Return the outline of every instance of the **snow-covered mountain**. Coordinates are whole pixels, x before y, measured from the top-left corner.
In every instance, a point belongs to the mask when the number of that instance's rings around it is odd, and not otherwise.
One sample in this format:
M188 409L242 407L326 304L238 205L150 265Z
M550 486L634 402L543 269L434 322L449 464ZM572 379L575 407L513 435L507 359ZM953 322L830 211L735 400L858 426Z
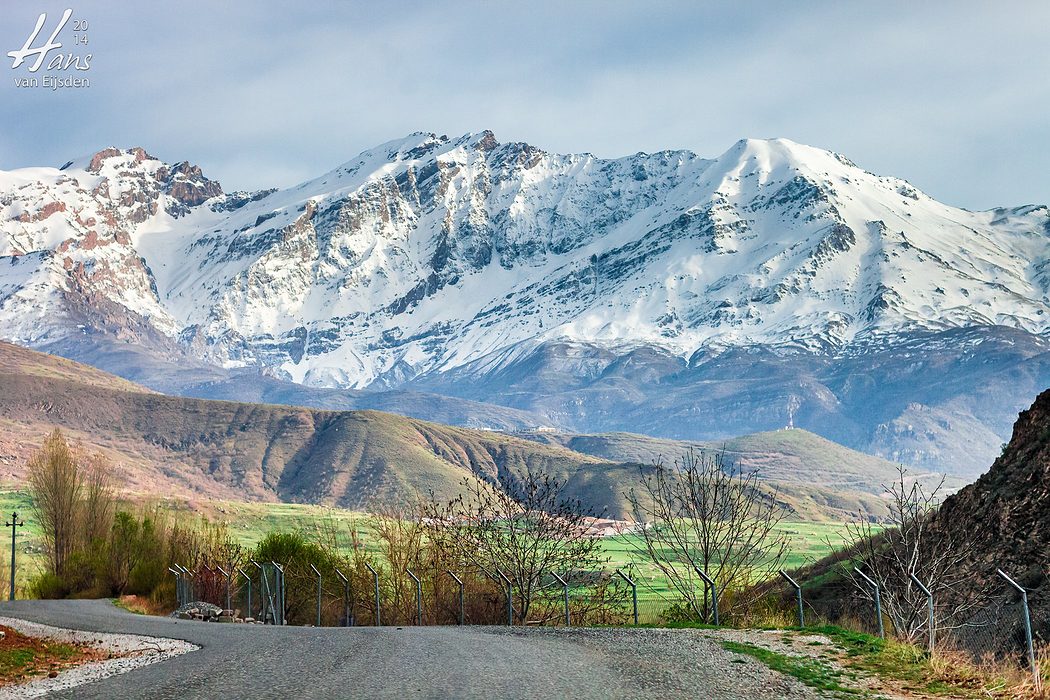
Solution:
M956 329L1015 330L1034 358L1050 328L1050 215L1045 205L971 212L939 203L902 180L868 173L841 155L783 140L742 140L711 161L682 150L605 160L588 155L556 155L523 143L499 143L489 131L454 139L419 133L372 149L325 175L290 189L228 194L189 163L165 164L140 149L107 149L63 166L0 172L0 337L34 347L74 347L85 336L102 331L167 354L228 367L262 367L273 376L309 386L366 389L417 387L540 411L553 423L590 430L622 426L611 414L606 421L565 405L544 408L544 397L600 376L623 357L646 365L659 382L738 348L835 363L900 346L903 338L939 337ZM806 412L806 403L835 402L818 390L800 390L777 399L776 420ZM556 354L560 385L521 387L522 368L551 367ZM675 437L702 437L720 433L717 425L704 425ZM869 443L889 422L857 428ZM693 403L673 407L688 414ZM972 352L972 339L957 352Z

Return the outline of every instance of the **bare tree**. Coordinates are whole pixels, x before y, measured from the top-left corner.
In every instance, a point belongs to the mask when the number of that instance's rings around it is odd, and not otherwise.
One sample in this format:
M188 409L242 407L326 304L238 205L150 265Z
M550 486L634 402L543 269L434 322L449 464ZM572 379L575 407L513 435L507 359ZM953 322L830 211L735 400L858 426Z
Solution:
M564 484L546 474L537 474L530 471L519 477L506 472L490 483L477 475L463 479L461 494L448 502L440 503L433 498L422 505L422 515L429 528L428 539L432 545L442 550L442 558L473 570L495 582L500 582L500 572L514 582L514 609L518 622L529 620L535 603L547 595L542 576L555 572L564 575L579 571L600 572L610 563L599 539L589 536L590 513L579 500L565 495ZM593 580L587 583L592 590L601 587L602 582Z
M726 597L744 605L761 593L752 584L769 579L781 568L787 550L788 540L778 527L786 512L777 505L776 492L759 487L757 471L743 472L725 461L724 452L711 455L690 451L670 469L659 463L641 470L640 487L625 494L635 519L640 525L636 534L627 536L626 541L638 558L657 567L697 619L706 619L709 614L707 588L703 580L705 574L717 584L719 603Z
M414 621L416 613L416 585L407 572L411 569L416 576L425 575L433 579L425 538L426 527L416 511L403 506L381 507L374 522L374 529L385 564L374 564L386 580L389 584L386 599L398 620Z
M49 567L59 577L65 573L67 562L75 547L76 522L77 512L83 486L77 454L69 445L61 432L56 429L44 441L40 449L30 457L27 466L29 484L33 497L33 511L42 531Z
M78 510L77 523L78 534L83 544L89 547L94 543L105 539L110 533L113 521L115 501L112 464L102 453L96 453L83 460L83 465L80 470L82 479L81 498Z
M873 602L874 593L869 585L852 570L855 565L879 585L882 611L889 620L897 636L906 641L913 642L929 634L927 599L910 577L915 576L931 591L937 604L936 625L938 629L951 629L963 626L984 593L974 583L965 564L973 559L975 546L972 540L956 528L950 530L934 529L936 510L942 500L943 478L928 491L918 479L909 478L907 470L900 465L896 482L886 488L890 498L890 521L886 530L867 520L858 520L848 524L843 534L843 543L850 556L845 571L860 597Z

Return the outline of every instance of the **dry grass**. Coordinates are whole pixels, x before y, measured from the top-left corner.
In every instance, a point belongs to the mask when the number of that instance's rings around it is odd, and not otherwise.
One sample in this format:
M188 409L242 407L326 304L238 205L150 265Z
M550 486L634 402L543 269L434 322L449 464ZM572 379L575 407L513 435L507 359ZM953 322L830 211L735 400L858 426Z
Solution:
M999 659L989 658L976 661L966 652L939 650L928 661L931 678L936 682L972 691L972 697L1025 700L1050 700L1050 645L1037 649L1037 665L1040 671L1041 680L1038 687L1027 664L1019 665L1015 659Z
M159 601L147 596L127 595L123 595L114 600L114 605L130 612L138 614L163 616L170 612L171 606L163 601Z

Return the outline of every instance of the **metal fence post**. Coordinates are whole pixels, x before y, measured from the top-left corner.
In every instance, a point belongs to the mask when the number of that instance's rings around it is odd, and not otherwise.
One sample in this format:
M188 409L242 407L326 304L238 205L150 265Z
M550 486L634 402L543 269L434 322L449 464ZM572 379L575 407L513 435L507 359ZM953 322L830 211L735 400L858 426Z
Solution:
M319 570L310 562L310 567L316 575L318 580L317 587L316 614L316 626L318 627L322 626L321 623L322 595L322 576Z
M375 593L375 622L376 626L381 626L380 605L380 596L379 577L378 573L370 564L366 562L365 565L373 575L374 579Z
M226 610L231 610L232 606L230 586L230 575L222 568L216 565L215 570L224 576L226 584L225 588L226 600Z
M416 624L420 626L422 625L422 610L421 601L422 597L421 584L420 580L411 570L406 568L406 573L412 578L416 585Z
M1028 656L1036 690L1041 690L1041 680L1039 671L1035 656L1032 630L1031 627L1030 612L1028 604L1027 590L1021 586L1003 571L997 568L997 574L1003 578L1006 582L1020 593L1021 597L1024 619L1027 649Z
M274 623L283 626L286 624L285 616L286 614L286 600L285 577L285 571L283 566L273 561L271 563L276 569L275 577L277 584L277 598L279 605L279 620Z
M460 626L464 625L464 583L457 575L450 570L445 571L455 580L458 585L459 591L458 597L459 605L459 610L458 623Z
M635 582L628 577L620 570L616 570L615 574L619 576L631 586L632 592L633 614L634 624L638 625L639 621L638 614L637 589Z
M178 604L180 607L185 604L184 595L184 587L182 579L182 574L176 563L173 567L169 567L168 570L174 574L176 578L176 596Z
M176 592L177 604L180 608L183 604L182 595L181 587L182 589L181 578L181 573L172 567L168 567L168 571L172 573L176 578Z
M183 573L187 578L186 585L188 602L196 596L193 583L194 575L188 568L182 565L176 564L176 567L182 569Z
M705 572L697 571L700 577L702 578L706 585L705 587L710 587L711 592L712 606L714 626L720 626L718 603L717 586L714 580L709 577Z
M281 602L280 579L280 572L279 568L272 560L270 564L274 574L273 591L271 602L271 612L274 625L280 625L281 614L280 610L284 610ZM268 578L267 574L267 583L269 583Z
M344 611L343 622L344 626L350 626L349 581L347 577L337 568L334 570L337 576L341 579L344 584Z
M513 593L512 582L502 571L497 568L496 572L506 584L507 608L508 616L508 626L513 626L513 601L512 597Z
M551 572L554 577L561 585L563 590L564 608L564 617L566 626L570 626L570 616L569 601L568 584L564 579L555 572Z
M798 619L800 628L805 626L804 619L803 599L801 586L787 574L784 570L780 570L779 574L796 590Z
M286 618L287 608L287 598L286 593L287 589L286 582L286 577L285 564L279 565L281 588L281 624L286 626L287 622Z
M280 568L275 562L271 561L271 565L274 573L274 590L273 625L282 625L283 611Z
M236 568L237 572L243 577L244 577L247 583L247 601L245 618L252 617L252 607L251 603L252 579L240 568Z
M927 597L929 625L929 651L932 656L935 646L935 624L934 601L933 596L929 589L916 577L914 573L908 573L911 579Z
M265 625L266 619L266 606L268 602L274 625L276 622L276 612L273 593L270 589L268 577L263 566L254 560L250 560L253 565L259 570L262 587L261 585L260 595L265 591L265 595L263 598L260 609L260 617Z
M266 608L268 603L270 608L271 618L276 625L276 613L274 605L273 596L264 567L254 560L250 560L253 565L259 570L260 580L260 595L262 599L260 606L260 612L259 617L265 625L267 619Z
M881 608L880 588L879 584L861 571L855 566L854 571L865 580L868 584L873 589L874 595L875 611L877 619L880 638L885 639L885 634L883 618Z

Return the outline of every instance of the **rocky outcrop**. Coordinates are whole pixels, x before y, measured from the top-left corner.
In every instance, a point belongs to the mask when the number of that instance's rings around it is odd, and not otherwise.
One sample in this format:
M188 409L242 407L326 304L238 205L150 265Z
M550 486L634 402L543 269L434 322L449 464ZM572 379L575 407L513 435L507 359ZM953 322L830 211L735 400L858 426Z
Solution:
M1032 591L1033 608L1041 608L1041 618L1050 624L1050 389L1040 394L1032 406L1019 415L1010 441L988 471L974 483L947 499L941 508L937 520L938 529L955 535L956 540L970 539L976 544L977 558L968 563L976 580L995 583L995 568L1003 568L1019 583Z
M219 183L204 177L200 167L186 162L182 162L172 167L169 172L166 168L158 169L156 176L165 184L164 191L175 200L186 207L193 207L199 205L212 198L222 195L222 189Z

